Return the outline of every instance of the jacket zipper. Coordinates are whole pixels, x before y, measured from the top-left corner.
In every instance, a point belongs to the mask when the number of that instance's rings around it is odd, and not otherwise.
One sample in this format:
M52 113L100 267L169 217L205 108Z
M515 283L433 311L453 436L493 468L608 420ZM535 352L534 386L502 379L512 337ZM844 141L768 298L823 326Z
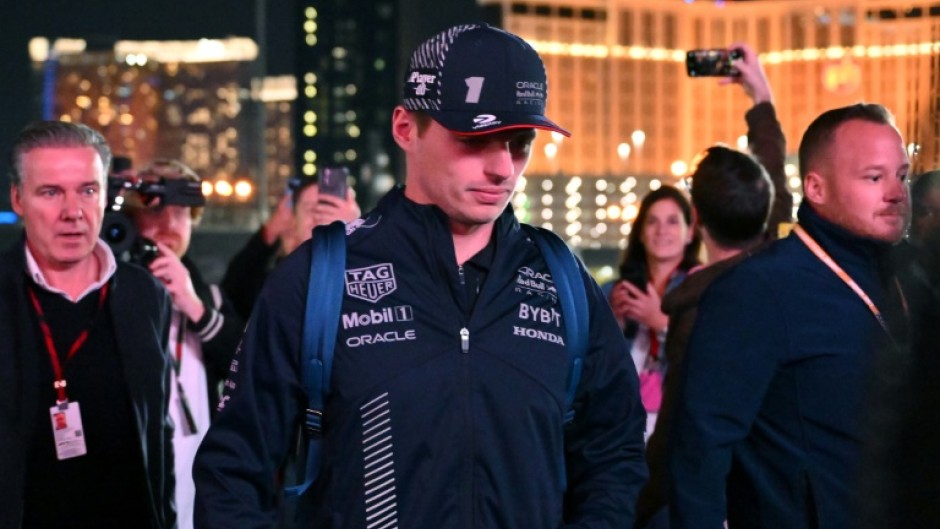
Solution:
M466 321L459 331L460 347L460 362L462 369L462 380L464 399L464 417L465 431L470 433L465 437L466 446L463 458L463 479L461 507L458 511L462 513L463 527L467 529L473 529L475 526L473 513L474 509L474 485L473 476L474 470L473 466L475 447L475 440L473 434L472 388L470 359L470 334ZM465 295L466 276L464 268L461 264L458 268L458 280L461 290L459 295Z
M461 352L465 354L469 353L469 343L470 335L469 331L466 327L460 328L460 334Z

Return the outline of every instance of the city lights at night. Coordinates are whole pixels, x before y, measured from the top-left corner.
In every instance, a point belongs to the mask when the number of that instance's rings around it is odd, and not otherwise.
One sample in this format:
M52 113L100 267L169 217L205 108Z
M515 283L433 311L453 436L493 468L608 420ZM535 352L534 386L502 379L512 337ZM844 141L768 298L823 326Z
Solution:
M893 110L916 167L937 166L940 153L935 123L938 118L937 71L940 54L940 9L929 1L909 2L903 6L872 0L687 2L524 0L480 0L475 7L485 18L525 38L543 56L550 80L547 112L574 132L570 139L556 133L538 135L529 167L513 202L518 217L561 232L570 244L584 248L622 248L638 202L649 190L686 179L700 150L717 143L748 149L743 116L749 104L739 91L684 75L686 50L723 47L745 41L757 50L776 95L775 107L788 140L788 187L800 201L800 181L795 175L795 145L810 119L824 109L860 100L881 102ZM205 225L252 227L278 201L290 177L315 177L323 166L350 166L360 198L368 200L399 179L398 151L387 134L390 109L397 103L403 37L417 38L395 22L416 8L407 2L385 1L364 10L354 3L304 0L291 13L294 55L290 74L257 78L255 64L265 50L252 37L116 40L106 51L77 36L51 39L35 34L28 46L37 81L48 75L48 61L56 60L55 95L49 108L55 117L100 127L115 147L138 158L179 157L202 173L210 203Z

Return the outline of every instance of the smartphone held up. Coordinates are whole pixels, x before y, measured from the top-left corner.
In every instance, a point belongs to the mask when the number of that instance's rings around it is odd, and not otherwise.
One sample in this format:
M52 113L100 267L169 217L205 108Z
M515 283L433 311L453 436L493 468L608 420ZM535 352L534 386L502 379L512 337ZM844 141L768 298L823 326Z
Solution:
M335 166L333 167L324 167L321 171L317 184L319 193L334 196L345 199L347 195L349 172L348 168L343 166Z
M687 73L689 77L731 77L740 75L740 72L733 65L734 60L742 58L744 53L739 49L699 49L687 51L686 64Z

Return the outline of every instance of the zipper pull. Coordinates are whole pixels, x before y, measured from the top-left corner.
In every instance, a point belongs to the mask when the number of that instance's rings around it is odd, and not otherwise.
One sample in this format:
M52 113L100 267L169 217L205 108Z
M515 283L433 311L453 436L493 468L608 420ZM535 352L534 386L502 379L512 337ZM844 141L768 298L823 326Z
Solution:
M466 282L465 275L464 267L460 264L458 267L458 271L459 285L464 286Z
M464 327L460 329L461 346L461 350L464 354L469 352L469 340L470 334L468 329Z

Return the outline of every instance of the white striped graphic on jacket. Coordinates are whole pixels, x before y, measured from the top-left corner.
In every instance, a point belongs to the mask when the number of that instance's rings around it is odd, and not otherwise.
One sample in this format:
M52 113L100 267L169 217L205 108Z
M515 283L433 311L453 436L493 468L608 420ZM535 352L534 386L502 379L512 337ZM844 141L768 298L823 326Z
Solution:
M394 529L398 528L397 513L397 502L395 482L393 440L388 396L386 392L360 407L363 430L363 442L366 529Z

